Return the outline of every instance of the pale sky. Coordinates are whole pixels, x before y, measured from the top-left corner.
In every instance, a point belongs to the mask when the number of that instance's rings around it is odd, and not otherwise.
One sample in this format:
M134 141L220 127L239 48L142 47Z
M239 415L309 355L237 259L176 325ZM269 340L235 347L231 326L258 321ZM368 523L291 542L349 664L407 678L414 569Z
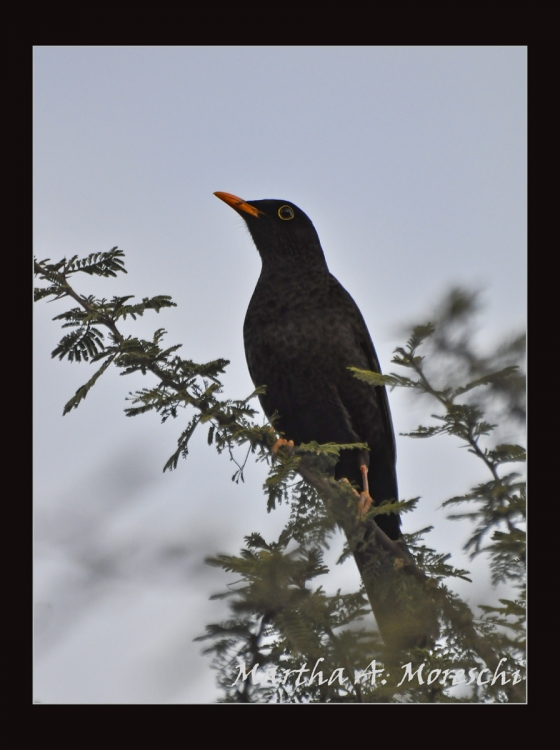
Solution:
M384 371L389 373L393 348L402 344L403 324L423 321L453 283L483 288L482 343L486 346L525 325L526 249L526 48L518 47L36 47L34 53L34 253L40 259L103 252L117 245L125 251L128 274L109 281L76 276L77 291L102 296L171 294L178 307L124 326L125 332L146 335L164 326L168 345L183 343L182 356L202 362L221 357L231 360L225 380L227 397L244 398L252 389L243 351L242 321L260 269L260 260L241 219L212 193L223 190L248 199L283 198L301 207L315 223L330 269L356 300L368 325ZM215 701L214 673L195 638L208 623L226 617L225 603L208 601L209 596L224 589L230 578L202 562L210 554L239 551L245 535L256 530L272 540L286 520L286 508L268 515L261 489L265 467L248 464L244 486L230 482L235 467L206 444L205 430L194 437L190 456L171 474L161 470L185 424L182 418L161 426L156 415L125 418L126 394L154 382L107 372L79 408L62 419L63 405L92 374L92 368L49 358L63 333L52 317L70 306L65 301L35 306L35 418L36 598L35 699L47 703L198 703ZM401 497L423 496L418 512L404 518L404 531L435 525L427 541L473 572L475 583L457 588L473 605L494 597L483 560L471 565L460 552L466 539L463 525L447 521L441 502L485 478L475 459L447 438L420 442L398 436L398 472ZM401 393L390 395L396 434L427 418ZM333 571L329 586L357 584L352 560Z

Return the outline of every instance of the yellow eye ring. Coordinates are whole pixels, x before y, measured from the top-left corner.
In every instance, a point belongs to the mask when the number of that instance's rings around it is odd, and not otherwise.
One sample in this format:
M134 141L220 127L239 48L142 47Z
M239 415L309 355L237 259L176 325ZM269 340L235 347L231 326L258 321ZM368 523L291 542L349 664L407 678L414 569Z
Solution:
M293 209L288 205L282 205L278 210L278 216L283 220L288 220L293 219L295 215Z

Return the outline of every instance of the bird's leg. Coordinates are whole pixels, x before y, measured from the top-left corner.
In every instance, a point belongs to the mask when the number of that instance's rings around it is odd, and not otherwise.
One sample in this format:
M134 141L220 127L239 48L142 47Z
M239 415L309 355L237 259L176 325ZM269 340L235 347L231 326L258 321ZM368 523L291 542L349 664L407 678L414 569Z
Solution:
M360 494L360 499L358 504L358 508L361 515L365 515L367 513L373 502L373 500L369 494L368 475L368 467L364 464L360 465L360 470L362 474L363 491Z

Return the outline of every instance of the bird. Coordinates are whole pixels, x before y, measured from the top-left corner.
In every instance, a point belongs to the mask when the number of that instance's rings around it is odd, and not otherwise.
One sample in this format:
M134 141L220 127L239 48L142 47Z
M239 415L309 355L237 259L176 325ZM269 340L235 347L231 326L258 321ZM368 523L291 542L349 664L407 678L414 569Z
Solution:
M369 450L342 450L335 468L335 479L345 479L361 490L360 510L365 513L370 505L398 499L395 437L386 389L382 384L374 387L352 375L351 367L382 373L379 361L364 319L355 301L329 270L317 231L305 212L289 200L267 199L247 201L229 193L215 192L216 196L232 208L243 218L262 261L261 272L247 310L243 328L245 352L250 375L255 387L266 386L259 398L265 415L270 419L275 415L274 426L284 437L283 442L292 441L296 445L313 441L320 443L366 443ZM400 519L398 513L376 514L374 521L391 540L401 540Z

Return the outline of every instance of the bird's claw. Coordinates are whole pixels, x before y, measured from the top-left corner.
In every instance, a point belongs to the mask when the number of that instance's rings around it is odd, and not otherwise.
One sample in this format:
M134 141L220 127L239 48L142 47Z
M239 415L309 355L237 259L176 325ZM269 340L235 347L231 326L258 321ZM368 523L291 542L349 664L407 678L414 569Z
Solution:
M274 455L277 455L279 448L284 445L290 448L294 448L294 442L291 440L287 440L283 438L278 438L272 447L271 450Z
M360 499L358 503L358 509L361 516L365 516L369 510L373 503L373 500L369 494L369 492L363 492L359 494Z
M353 493L359 498L358 504L358 508L360 516L365 516L369 510L373 503L373 500L369 494L370 493L364 491L360 493L354 488L352 488ZM345 477L341 480L349 484L350 484L349 480Z

